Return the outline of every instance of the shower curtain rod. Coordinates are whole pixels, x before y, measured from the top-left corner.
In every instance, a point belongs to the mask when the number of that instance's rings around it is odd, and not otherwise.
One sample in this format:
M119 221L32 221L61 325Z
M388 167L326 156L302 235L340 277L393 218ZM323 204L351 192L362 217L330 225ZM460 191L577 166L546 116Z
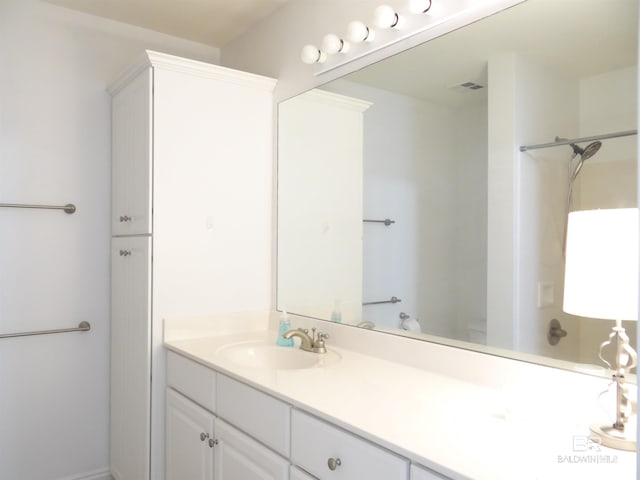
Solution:
M637 130L627 130L629 131L624 131L612 133L572 139L564 139L553 142L541 144L520 146L520 152L524 152L528 150L538 149L580 143L627 136L637 135Z

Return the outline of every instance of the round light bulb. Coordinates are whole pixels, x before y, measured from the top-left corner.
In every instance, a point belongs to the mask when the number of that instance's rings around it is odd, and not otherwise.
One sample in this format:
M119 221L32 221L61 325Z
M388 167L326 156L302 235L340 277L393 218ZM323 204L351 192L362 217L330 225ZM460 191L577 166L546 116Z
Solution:
M412 13L428 13L432 6L432 0L411 0L409 8Z
M374 21L377 26L381 28L398 28L401 21L401 17L388 5L380 5L375 9L374 14Z
M303 63L307 64L322 63L326 58L326 54L313 45L309 44L302 48L300 57Z
M330 55L340 52L344 53L348 51L349 44L336 35L334 34L328 34L323 37L321 45L321 50L325 52Z
M347 29L347 36L350 41L354 43L359 43L365 41L372 41L374 37L375 32L363 23L359 21L353 21L348 24Z

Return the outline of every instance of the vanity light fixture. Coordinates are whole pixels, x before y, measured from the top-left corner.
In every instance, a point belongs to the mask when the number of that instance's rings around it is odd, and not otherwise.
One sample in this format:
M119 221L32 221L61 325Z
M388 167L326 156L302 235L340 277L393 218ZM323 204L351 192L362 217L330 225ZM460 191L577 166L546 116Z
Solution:
M310 44L303 46L301 53L301 59L303 63L308 64L323 63L327 57L326 53L315 46Z
M635 420L628 421L632 413L631 401L625 379L630 370L637 365L637 356L622 325L622 320L638 320L638 285L639 268L638 248L639 208L621 208L570 212L568 220L563 311L584 317L616 321L608 339L600 345L599 357L613 372L612 378L616 388L616 403L615 422L604 425L591 425L591 432L600 439L602 445L622 450L636 451L636 435ZM613 353L613 362L606 360L602 354L610 348Z
M379 5L374 11L374 25L379 31L356 19L348 24L346 34L340 36L333 34L325 35L319 49L313 45L307 45L303 48L301 56L303 62L307 64L321 64L328 61L322 68L316 68L315 75L320 75L401 41L426 31L453 19L456 15L450 15L440 9L443 2L438 3L433 0L403 0L408 3L404 8L394 7L387 4ZM467 5L468 0L450 0L455 6L448 6L447 10L459 10L464 11L477 9ZM349 52L349 55L333 57L329 61L328 56ZM362 43L372 44L355 48L354 44ZM500 0L519 3L527 0ZM388 33L383 30L393 30L395 33ZM418 15L408 15L413 12ZM494 2L487 2L490 6ZM375 38L377 45L373 43ZM481 4L486 2L476 2Z
M373 41L375 35L375 31L370 28L362 22L356 20L349 23L347 27L347 37L351 42L356 43L369 42Z
M403 23L403 19L393 8L388 5L380 5L375 9L374 14L374 21L376 25L380 28L391 28L400 29Z
M432 0L410 0L409 6L409 10L413 13L418 14L423 13L425 14L431 10L432 4Z
M338 53L346 53L349 49L349 43L334 34L328 34L323 37L321 45L321 50L325 52L329 55L332 55Z

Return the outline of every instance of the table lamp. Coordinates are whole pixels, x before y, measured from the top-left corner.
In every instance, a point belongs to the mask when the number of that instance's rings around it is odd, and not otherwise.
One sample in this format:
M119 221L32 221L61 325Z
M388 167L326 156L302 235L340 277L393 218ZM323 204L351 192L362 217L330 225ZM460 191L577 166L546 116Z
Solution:
M627 422L632 412L625 379L630 370L636 366L637 356L622 325L622 320L638 320L638 253L640 246L638 239L639 212L637 208L620 208L569 212L566 256L563 311L584 317L616 321L609 338L600 345L599 357L613 372L613 381L616 385L616 422L609 425L592 425L591 430L600 440L603 445L613 448L632 451L636 450L635 427ZM615 353L613 364L604 358L603 352L611 348Z

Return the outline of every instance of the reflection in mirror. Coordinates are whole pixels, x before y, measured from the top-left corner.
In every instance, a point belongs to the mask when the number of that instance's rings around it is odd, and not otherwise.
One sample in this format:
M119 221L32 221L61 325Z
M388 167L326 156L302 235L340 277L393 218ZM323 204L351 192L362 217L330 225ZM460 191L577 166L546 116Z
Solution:
M528 1L279 104L278 173L278 308L303 315L513 356L525 353L545 364L545 357L586 365L599 365L598 347L612 325L563 313L564 240L568 210L637 207L637 136L627 134L637 128L637 2L633 0L569 2ZM520 147L582 137L585 141L520 152ZM597 140L601 135L618 132L628 135ZM634 322L626 326L632 339L636 339Z

